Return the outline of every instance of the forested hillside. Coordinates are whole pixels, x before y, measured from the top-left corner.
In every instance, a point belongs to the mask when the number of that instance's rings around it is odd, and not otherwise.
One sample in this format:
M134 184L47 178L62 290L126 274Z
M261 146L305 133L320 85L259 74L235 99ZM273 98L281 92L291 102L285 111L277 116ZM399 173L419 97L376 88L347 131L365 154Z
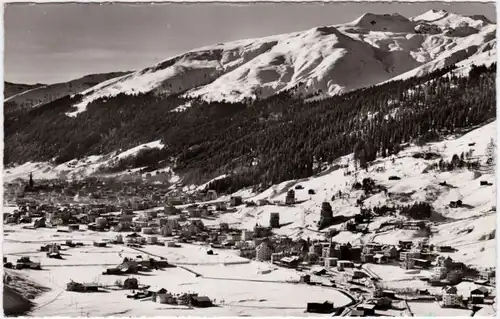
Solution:
M5 164L23 163L30 160L45 161L54 160L58 163L90 155L104 154L162 138L165 148L141 151L137 157L123 160L116 165L102 170L107 172L146 166L151 169L171 165L177 173L184 174L188 182L201 182L223 173L231 173L229 178L219 181L219 188L233 191L248 185L275 183L285 180L309 176L318 171L319 163L331 163L340 156L354 152L361 165L378 157L397 153L401 143L414 142L419 143L437 139L444 134L466 129L495 118L495 89L496 63L488 67L473 67L468 77L456 77L450 68L440 70L419 78L412 78L363 89L321 100L307 102L288 92L248 103L234 103L191 101L193 106L181 112L171 111L188 101L175 96L166 97L151 93L132 96L122 94L112 98L98 99L88 105L87 111L74 118L65 115L80 98L67 96L35 109L18 111L5 115Z

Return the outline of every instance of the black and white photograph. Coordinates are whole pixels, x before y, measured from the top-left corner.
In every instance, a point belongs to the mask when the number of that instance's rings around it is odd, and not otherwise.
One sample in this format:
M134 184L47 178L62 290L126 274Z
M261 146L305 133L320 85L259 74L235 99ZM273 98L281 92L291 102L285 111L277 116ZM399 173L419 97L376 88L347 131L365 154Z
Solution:
M381 1L307 2L55 2L4 2L3 13L3 227L3 311L8 317L496 317L496 197L497 130L496 125L496 2L385 2Z

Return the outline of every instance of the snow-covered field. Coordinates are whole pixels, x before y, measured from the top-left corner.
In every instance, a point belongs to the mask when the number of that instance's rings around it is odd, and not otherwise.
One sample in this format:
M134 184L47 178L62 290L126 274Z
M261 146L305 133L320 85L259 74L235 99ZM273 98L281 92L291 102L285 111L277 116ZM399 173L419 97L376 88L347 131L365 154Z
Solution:
M38 231L22 229L17 226L5 226L6 231L16 230L15 239L9 240L9 235L4 242L4 254L11 262L22 256L30 256L33 260L42 262L43 271L13 271L22 274L41 285L53 289L34 300L37 306L31 315L39 317L44 316L192 316L303 316L308 301L316 302L331 301L338 307L351 302L346 296L333 289L289 283L285 281L300 279L295 270L279 269L267 263L253 262L240 258L230 251L216 250L216 255L206 255L206 248L193 245L184 245L179 248L173 248L158 246L145 246L143 250L153 254L165 257L169 262L178 263L203 276L198 277L182 268L168 268L136 276L141 284L150 285L154 288L164 288L174 293L195 292L215 300L217 307L205 309L190 309L183 307L174 307L151 302L126 299L126 291L112 291L84 294L64 291L69 280L80 282L97 282L101 285L113 285L117 279L124 280L124 276L106 276L101 274L107 266L120 263L123 257L147 256L142 252L119 245L102 248L91 246L91 239L110 238L114 233L103 233L85 234L87 246L66 249L62 253L64 260L48 259L45 254L33 252L42 244L72 238L77 241L80 236L70 234L58 233L53 229Z

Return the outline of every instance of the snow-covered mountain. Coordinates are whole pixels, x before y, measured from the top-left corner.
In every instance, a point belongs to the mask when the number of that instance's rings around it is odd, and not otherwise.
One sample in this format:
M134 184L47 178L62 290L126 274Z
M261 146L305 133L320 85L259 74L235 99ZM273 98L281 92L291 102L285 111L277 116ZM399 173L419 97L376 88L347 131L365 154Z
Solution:
M474 64L490 64L496 60L496 25L489 21L483 16L464 16L442 11L432 10L421 15L409 19L398 14L365 14L352 22L340 25L318 27L306 31L238 41L199 48L169 59L151 67L103 82L82 92L83 98L68 115L72 117L84 111L89 103L98 98L115 96L121 93L132 94L154 91L168 94L183 92L188 97L199 97L205 100L217 100L238 101L246 98L267 97L284 90L294 89L299 93L306 95L315 94L332 95L359 88L374 85L394 79L421 75L434 70L465 61L463 66Z

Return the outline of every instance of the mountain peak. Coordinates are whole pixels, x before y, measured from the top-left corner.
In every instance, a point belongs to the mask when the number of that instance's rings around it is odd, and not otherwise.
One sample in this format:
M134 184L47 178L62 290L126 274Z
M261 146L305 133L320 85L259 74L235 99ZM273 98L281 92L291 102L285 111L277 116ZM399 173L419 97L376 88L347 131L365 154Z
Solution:
M466 25L473 28L480 29L487 25L492 24L492 22L482 15L472 15L468 16L454 13L443 10L433 9L414 17L410 20L416 23L423 23L432 24L440 27L443 29L450 28L454 28L461 27Z
M347 24L348 26L361 29L373 31L400 32L411 32L414 28L414 23L405 17L398 13L386 14L365 13L360 17L352 22Z

